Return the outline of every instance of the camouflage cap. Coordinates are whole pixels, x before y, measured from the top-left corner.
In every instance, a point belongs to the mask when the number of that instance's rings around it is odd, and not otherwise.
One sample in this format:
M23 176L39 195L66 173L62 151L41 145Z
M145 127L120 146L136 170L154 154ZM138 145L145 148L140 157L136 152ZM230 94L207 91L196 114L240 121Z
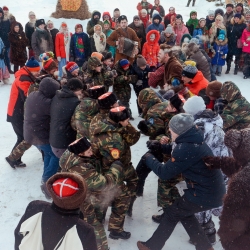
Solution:
M96 57L90 57L88 60L88 68L92 70L93 70L97 67L102 66L102 62Z
M143 112L147 112L147 110L156 104L162 102L158 96L157 95L155 91L149 88L144 88L146 89L141 90L138 97L138 102L139 106L143 109Z

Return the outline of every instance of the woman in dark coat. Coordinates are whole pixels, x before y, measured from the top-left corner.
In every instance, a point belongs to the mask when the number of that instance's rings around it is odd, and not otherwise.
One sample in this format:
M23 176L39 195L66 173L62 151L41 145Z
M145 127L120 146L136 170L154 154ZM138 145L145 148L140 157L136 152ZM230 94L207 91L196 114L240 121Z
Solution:
M16 22L12 24L11 30L9 34L10 50L10 60L13 65L14 63L14 73L20 68L24 66L27 60L27 56L26 47L27 46L29 45L29 41L25 34L23 30L23 26L18 22Z
M242 48L238 48L237 43L238 39L240 39L243 32L246 27L246 25L244 22L244 16L243 16L240 14L235 14L231 21L230 25L228 25L227 29L228 47L228 51L226 59L227 67L225 74L228 74L230 70L231 66L231 63L233 59L234 54L235 56L235 65L234 74L236 75L238 73L240 56L241 56L242 52Z

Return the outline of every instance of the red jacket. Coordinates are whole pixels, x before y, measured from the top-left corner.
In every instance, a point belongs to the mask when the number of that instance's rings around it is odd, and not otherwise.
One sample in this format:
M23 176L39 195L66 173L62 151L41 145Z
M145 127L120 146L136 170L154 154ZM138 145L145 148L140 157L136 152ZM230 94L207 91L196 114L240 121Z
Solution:
M60 32L56 34L55 45L56 58L57 57L66 58L65 44L64 41L64 34ZM72 33L70 33L70 36L72 36ZM67 42L70 43L70 40Z
M204 77L201 71L198 71L194 78L192 79L191 83L186 83L183 85L187 86L191 93L195 95L198 95L200 91L201 90L206 88L208 84L208 80Z
M151 10L153 7L153 5L147 2L147 6L143 7L142 5L142 1L140 2L139 2L137 6L138 14L139 15L140 15L140 11L143 9L146 9L148 13L148 18L150 18L150 14L149 16L150 11L148 10Z
M22 67L20 70L15 73L15 79L12 85L8 106L7 115L7 121L10 122L22 122L24 119L24 103L26 99L28 91L29 88L31 84L35 83L35 77L25 68L27 67Z
M152 30L148 32L146 36L146 40L147 42L143 44L142 54L143 56L146 60L148 65L156 67L157 65L158 59L157 61L157 56L159 52L160 48L158 41L159 41L160 35L158 31L156 30ZM150 40L150 36L151 34L155 34L155 39L152 43Z

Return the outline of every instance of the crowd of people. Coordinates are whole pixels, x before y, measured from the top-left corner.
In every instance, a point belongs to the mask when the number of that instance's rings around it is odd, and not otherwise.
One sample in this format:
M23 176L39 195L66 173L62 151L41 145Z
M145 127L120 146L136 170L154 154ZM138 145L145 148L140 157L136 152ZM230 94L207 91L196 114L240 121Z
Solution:
M250 76L250 11L245 11L242 4L227 4L225 14L223 9L209 10L207 17L197 18L197 11L191 11L185 26L182 15L175 13L175 7L170 7L167 14L158 0L151 4L146 0L142 0L137 6L138 13L129 25L127 15L121 15L118 8L114 9L113 17L107 12L94 11L84 33L82 24L76 24L74 35L70 32L66 22L62 22L60 28L56 29L51 20L37 19L34 12L29 11L29 21L25 26L25 31L6 6L0 9L0 80L6 81L11 73L16 75L11 88L6 120L10 122L18 139L6 161L13 169L27 166L22 160L23 154L33 145L42 153L44 166L41 182L41 189L47 199L54 202L33 201L29 204L15 231L15 249L68 249L103 250L109 249L104 226L107 208L112 207L108 225L109 237L113 239L130 239L131 233L124 230L125 217L133 215L133 207L137 197L143 196L147 176L152 170L158 177L157 204L164 212L160 215L153 215L152 220L160 225L149 240L136 242L139 250L161 250L177 224L181 222L190 238L189 242L198 250L212 250L217 231L211 215L220 217L219 237L225 250L247 250L249 245L248 192L250 173L247 140L250 135L250 104L242 95L237 85L231 81L222 83L215 78L222 75L222 67L226 64L225 74L229 74L234 57L234 75L243 70L244 80ZM130 147L138 142L141 134L148 136L148 152L142 152L143 156L135 168L132 163ZM136 96L136 104L141 119L136 128L129 122L134 119L130 107L132 86ZM184 180L187 186L182 197L175 185Z

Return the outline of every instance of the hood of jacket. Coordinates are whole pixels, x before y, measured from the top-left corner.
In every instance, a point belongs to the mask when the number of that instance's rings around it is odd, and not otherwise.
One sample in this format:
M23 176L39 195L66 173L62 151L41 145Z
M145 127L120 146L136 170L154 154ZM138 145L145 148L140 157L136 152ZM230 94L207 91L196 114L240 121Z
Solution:
M74 92L69 89L65 84L60 91L59 89L56 93L56 96L61 99L62 98L69 98L73 97L77 98L77 97L74 93Z
M175 144L184 143L189 143L202 144L204 140L203 132L194 125L193 127L184 133L178 136L175 141L177 143Z
M228 43L228 39L227 38L223 39L225 40L221 42L217 39L219 38L216 38L215 41L216 44L220 46L223 46L227 44Z
M51 99L55 96L56 92L56 91L60 89L60 85L57 81L52 79L53 78L46 77L49 79L44 78L39 85L39 91L47 98Z
M241 17L239 20L238 24L241 24L245 22L245 18L242 14ZM232 25L236 24L234 20L234 17L232 17L230 22Z
M109 21L112 22L112 18L109 12L103 12L102 17L104 21L104 16L107 15L109 16Z
M18 22L14 22L11 26L11 31L10 32L14 34L18 34L14 31L14 27L18 25L19 25L19 33L18 31L19 34L23 32L23 28L22 24Z
M152 22L153 24L155 19L159 19L159 25L162 21L162 17L160 16L161 15L157 13L153 15L152 20Z
M95 10L94 10L91 15L91 19L94 20L94 15L97 14L98 14L101 19L101 13L99 11Z
M151 30L147 33L146 38L147 42L151 45L153 45L158 44L159 38L160 40L160 35L158 31L156 30ZM155 39L152 43L150 40L150 36L151 34L155 34Z
M236 84L230 81L226 82L222 85L221 93L221 97L227 101L228 103L233 102L238 99L242 97L240 89L236 86Z

